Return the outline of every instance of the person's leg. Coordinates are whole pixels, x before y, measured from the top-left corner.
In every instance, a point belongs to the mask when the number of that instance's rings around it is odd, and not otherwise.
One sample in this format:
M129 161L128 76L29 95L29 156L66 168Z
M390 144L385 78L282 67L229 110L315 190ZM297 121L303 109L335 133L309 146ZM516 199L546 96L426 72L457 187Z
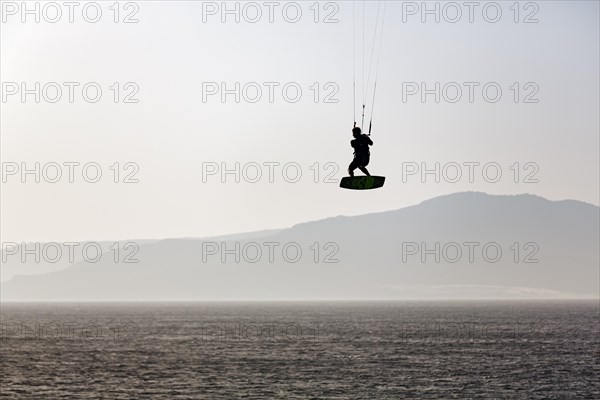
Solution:
M350 164L348 168L348 172L350 177L354 177L354 170L359 167L358 164L358 159L356 158L354 158L352 162Z
M360 158L360 163L358 167L366 176L370 176L370 174L366 168L367 167L370 161L370 154L368 153L363 155Z

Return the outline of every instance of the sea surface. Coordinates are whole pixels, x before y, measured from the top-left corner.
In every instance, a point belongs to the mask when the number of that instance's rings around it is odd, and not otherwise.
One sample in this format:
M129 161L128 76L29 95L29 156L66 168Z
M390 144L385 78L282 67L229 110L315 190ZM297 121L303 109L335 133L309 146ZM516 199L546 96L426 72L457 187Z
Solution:
M600 306L598 302L539 302L436 302L226 303L6 303L1 305L0 378L0 399L7 399L329 399L600 399Z

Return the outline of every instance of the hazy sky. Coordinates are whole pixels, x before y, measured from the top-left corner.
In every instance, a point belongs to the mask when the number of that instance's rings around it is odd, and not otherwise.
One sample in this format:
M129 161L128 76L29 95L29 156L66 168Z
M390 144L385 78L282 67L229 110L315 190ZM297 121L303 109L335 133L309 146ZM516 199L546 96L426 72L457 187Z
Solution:
M62 6L62 19L50 24L57 10L40 2L40 23L31 14L21 23L20 2L2 2L1 55L1 157L5 174L15 165L31 168L39 161L51 181L54 162L62 165L62 178L58 183L34 182L34 176L7 175L1 193L2 241L50 241L203 236L289 226L299 222L343 214L350 215L400 208L441 194L470 190L500 194L533 193L552 199L574 199L599 204L599 6L597 1L545 1L520 3L518 16L512 2L478 2L469 21L469 8L429 1L441 11L439 24L431 14L421 15L421 3L387 1L374 119L371 173L388 177L384 189L366 192L345 191L336 186L351 160L350 133L353 123L353 63L356 70L358 98L362 98L362 2L319 2L274 2L272 23L266 2L238 3L239 23L233 14L222 15L222 2L144 1L121 5L117 24L111 2L98 2L103 13L97 23L86 22L82 16L83 2L74 10L74 23L68 22L68 9ZM368 68L378 1L369 1L365 7L365 63ZM93 162L100 166L103 176L97 184L84 181L81 166ZM102 89L102 98L94 104L83 100L82 87L92 81ZM32 93L21 102L20 83L33 90L36 81L48 90L37 104ZM432 168L440 162L440 183L433 176L405 175L413 166ZM435 103L434 95L406 94L423 83L431 90L440 82L440 103ZM234 92L238 81L240 101L208 92L224 84ZM233 169L240 165L240 183L233 174L202 176L212 167ZM73 183L69 183L66 163L77 162ZM57 82L63 93L56 103L47 102L57 93L49 82ZM78 82L70 104L66 82ZM122 103L137 87L136 103ZM122 183L131 171L139 183ZM498 86L503 92L497 103L491 101ZM497 183L491 182L499 166L503 175ZM257 163L263 178L253 184ZM88 6L86 17L93 20L96 8ZM297 87L303 91L297 102L292 102ZM457 87L462 90L462 98L453 103ZM140 20L136 23L122 23L126 16ZM455 179L457 165L461 165L462 179ZM298 183L292 182L299 167L302 175ZM473 182L469 182L469 164L474 170ZM488 164L486 179L482 176L482 165ZM498 4L502 14L493 24ZM299 22L290 23L300 8ZM353 62L353 31L357 37ZM469 87L473 87L473 102L469 102ZM263 96L253 103L259 87ZM323 182L331 172L333 184ZM269 164L275 174L269 183ZM488 102L481 93L486 84ZM117 168L119 184L112 182ZM118 85L120 98L113 100Z

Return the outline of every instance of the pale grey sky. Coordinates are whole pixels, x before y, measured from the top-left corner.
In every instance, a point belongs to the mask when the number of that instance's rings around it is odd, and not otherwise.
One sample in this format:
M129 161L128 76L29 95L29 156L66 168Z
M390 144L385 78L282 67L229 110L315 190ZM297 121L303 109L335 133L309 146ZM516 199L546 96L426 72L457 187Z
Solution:
M2 241L51 241L204 236L288 226L300 222L343 214L352 215L399 208L442 194L470 190L500 194L533 193L552 199L569 198L599 204L599 10L597 1L545 1L521 3L517 24L511 2L499 2L503 14L497 23L487 22L481 12L488 2L475 9L472 24L464 7L461 21L451 23L428 16L425 24L399 1L387 3L374 123L371 173L388 177L384 189L368 192L351 192L323 182L333 163L339 167L332 180L340 180L353 156L351 150L353 59L353 8L350 2L320 2L317 24L311 2L297 2L303 14L297 24L284 21L282 1L274 10L274 23L268 22L268 8L258 1L264 16L256 23L220 19L220 14L202 16L208 2L140 2L133 24L113 23L112 2L99 2L103 13L99 23L86 23L76 8L72 25L64 18L56 23L26 21L4 9L1 36L1 78L5 95L6 83L65 82L97 82L103 90L103 98L93 105L84 101L76 88L74 104L67 101L67 89L56 104L10 95L1 105L1 159L5 163L98 162L104 175L98 184L86 183L76 169L75 184L64 178L58 183L19 183L19 176L8 176L1 189ZM216 94L203 102L203 86L207 81L228 84L258 82L264 95L256 104L229 95L224 104ZM463 88L463 98L456 103L412 96L403 102L403 82L426 82L429 88L454 82ZM237 161L242 166L262 165L263 179L256 183L212 176L202 179L203 163L225 163L232 169ZM403 176L403 170L424 161L431 169L437 161L454 175L452 162L463 166L463 177L458 183L434 182L431 175L424 184L418 176ZM499 165L503 175L498 183L487 182L476 165L474 182L468 182L466 162ZM139 88L135 104L113 103L110 85L119 81L122 97L132 90L122 85L133 81ZM356 3L358 93L362 93L362 31L360 27L362 3ZM120 180L133 169L124 169L125 162L137 163L139 183L113 183L113 163L120 162ZM377 5L377 1L366 3L367 68ZM288 183L281 175L281 165L297 162L303 173L299 183ZM495 81L503 91L498 103L486 102L481 95L481 86ZM295 104L284 99L281 88L290 82L302 88L302 97ZM268 162L278 162L273 183L268 183ZM472 104L464 82L478 82ZM523 98L537 88L538 103L524 103ZM271 104L265 82L278 82ZM323 97L337 87L336 103L324 103ZM519 103L513 102L513 83L519 82ZM522 182L531 171L539 183ZM136 10L132 7L120 10L119 19ZM314 183L315 162L319 162L319 183ZM519 183L514 182L515 161L519 163ZM314 103L315 81L322 97ZM329 13L338 23L322 23ZM537 23L521 22L529 14Z

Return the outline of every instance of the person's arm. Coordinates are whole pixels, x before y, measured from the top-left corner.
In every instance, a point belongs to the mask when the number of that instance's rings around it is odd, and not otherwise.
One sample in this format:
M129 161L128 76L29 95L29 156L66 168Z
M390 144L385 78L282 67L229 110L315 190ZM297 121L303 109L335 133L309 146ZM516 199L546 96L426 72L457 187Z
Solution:
M371 138L365 135L365 137L367 141L368 145L372 146L373 145L373 141L370 139Z

